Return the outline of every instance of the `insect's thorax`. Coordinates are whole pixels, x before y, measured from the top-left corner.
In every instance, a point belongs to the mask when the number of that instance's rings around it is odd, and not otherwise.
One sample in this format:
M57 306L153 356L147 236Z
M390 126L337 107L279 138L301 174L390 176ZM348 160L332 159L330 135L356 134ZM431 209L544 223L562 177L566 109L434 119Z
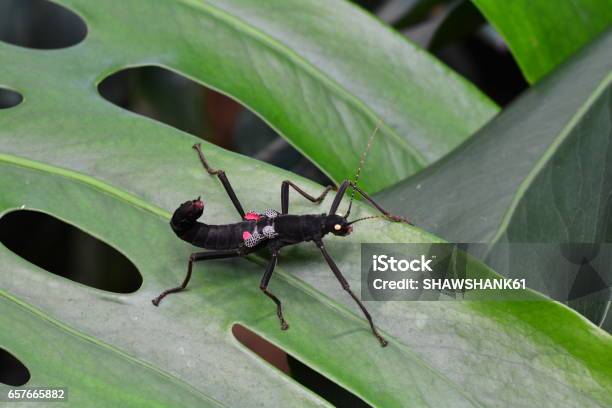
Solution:
M279 235L279 239L288 243L296 243L320 238L324 235L323 228L325 224L326 214L289 215L281 215L274 219L274 226L275 230Z

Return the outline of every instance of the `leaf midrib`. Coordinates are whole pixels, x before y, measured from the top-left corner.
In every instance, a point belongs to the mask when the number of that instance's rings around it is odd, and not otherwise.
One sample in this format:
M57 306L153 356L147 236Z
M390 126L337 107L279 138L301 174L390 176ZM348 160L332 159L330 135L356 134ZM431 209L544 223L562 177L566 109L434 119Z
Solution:
M587 113L592 105L607 88L612 80L612 73L610 73L601 80L601 82L572 116L559 134L546 149L544 153L529 172L525 178L519 185L515 193L511 203L501 220L500 224L489 243L486 253L487 255L493 247L499 240L504 232L506 231L517 208L533 181L549 163L550 161L582 117Z

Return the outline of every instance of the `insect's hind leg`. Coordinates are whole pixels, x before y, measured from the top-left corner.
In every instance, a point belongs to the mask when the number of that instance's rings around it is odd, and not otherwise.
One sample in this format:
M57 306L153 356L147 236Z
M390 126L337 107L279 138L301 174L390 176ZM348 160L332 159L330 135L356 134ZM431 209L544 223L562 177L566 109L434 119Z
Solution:
M276 304L277 308L277 315L279 319L281 326L281 330L287 330L289 327L284 318L282 311L282 306L280 300L273 294L267 290L268 285L277 262L278 251L272 251L271 257L270 261L262 278L260 284L260 290L270 298Z
M220 169L214 169L210 166L205 158L203 153L201 149L201 145L198 143L192 147L197 151L200 161L207 172L211 175L215 175L218 177L227 193L234 206L243 220L245 216L245 212L232 187L224 171Z
M312 196L304 191L294 183L288 180L283 180L281 187L281 214L288 214L289 200L289 187L291 187L297 192L305 198L314 203L321 203L329 191L336 189L336 186L328 185L322 193L317 197Z
M240 256L240 253L236 250L224 250L220 251L215 251L194 253L189 256L187 272L186 276L183 282L180 286L168 289L164 291L154 299L152 299L152 303L156 306L158 306L162 299L169 294L179 292L185 289L189 282L192 274L192 268L194 262L206 260L227 258Z

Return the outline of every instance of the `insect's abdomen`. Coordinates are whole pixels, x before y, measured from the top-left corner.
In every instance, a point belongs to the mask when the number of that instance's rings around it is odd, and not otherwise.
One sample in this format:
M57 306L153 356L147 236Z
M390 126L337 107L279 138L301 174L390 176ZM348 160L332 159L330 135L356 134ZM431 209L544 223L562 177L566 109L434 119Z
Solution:
M189 236L180 237L194 245L202 248L214 250L235 249L239 247L243 242L243 231L252 231L255 223L247 222L233 224L221 225L209 225L198 222L198 226L190 231Z

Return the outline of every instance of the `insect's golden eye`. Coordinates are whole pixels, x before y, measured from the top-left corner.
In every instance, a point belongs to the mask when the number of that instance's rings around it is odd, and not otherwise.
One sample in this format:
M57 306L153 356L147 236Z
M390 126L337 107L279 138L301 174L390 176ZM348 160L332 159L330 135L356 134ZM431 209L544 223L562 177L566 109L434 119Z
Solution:
M340 231L341 229L341 225L339 224L335 224L334 228L336 231Z

